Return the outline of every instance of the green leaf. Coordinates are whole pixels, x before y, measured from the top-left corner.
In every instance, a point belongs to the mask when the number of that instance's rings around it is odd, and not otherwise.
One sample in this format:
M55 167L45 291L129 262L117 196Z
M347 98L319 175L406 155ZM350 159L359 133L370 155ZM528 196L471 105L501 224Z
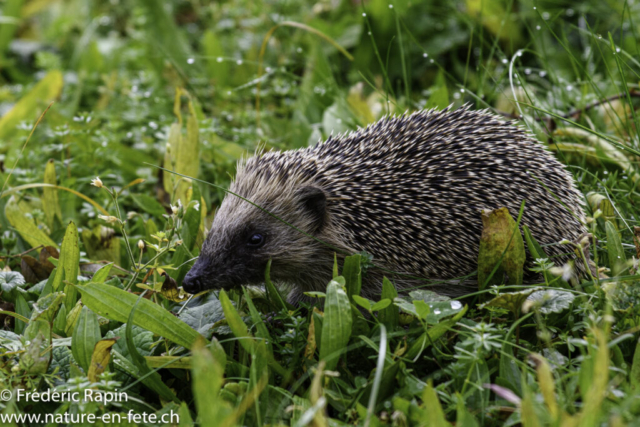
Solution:
M134 324L170 340L189 349L200 335L186 324L164 309L148 300L144 299L140 302L133 320ZM130 313L137 300L135 295L112 286L98 283L90 283L86 285L76 285L82 296L82 302L96 313L109 319L118 321L123 323L127 322Z
M31 320L43 319L48 323L52 323L64 297L64 293L60 292L48 294L38 299L38 301L33 305L33 309L31 317Z
M395 298L394 303L402 310L416 317L424 319L427 324L437 324L443 319L454 315L461 311L463 307L459 301L452 300L448 297L436 294L431 291L419 290L410 292L408 297L399 297ZM425 315L423 311L424 317L420 316L417 306L424 307L420 310L429 310ZM422 304L427 305L426 309Z
M135 312L140 305L141 301L144 301L143 294L141 294L132 308L128 317L125 329L126 345L131 359L140 372L143 377L142 382L161 397L165 400L171 400L177 403L180 401L167 385L162 380L160 374L156 371L150 369L144 357L138 352L136 344L134 341L132 330Z
M218 36L210 29L204 32L201 43L205 54L208 74L208 77L212 79L215 87L222 87L226 86L228 78L229 64L226 60L220 62L216 59L226 57L222 42Z
M18 294L18 289L23 288L27 284L24 278L19 272L5 271L0 271L0 289L2 292L2 299L9 302L13 302Z
M481 290L490 285L495 284L502 285L505 273L508 277L507 284L519 285L523 284L524 265L525 261L524 242L516 223L505 207L491 211L482 210L482 216L483 230L481 235L478 262L478 285Z
M231 409L226 401L220 397L220 392L225 378L223 378L225 367L215 356L212 352L205 347L203 343L197 342L192 351L192 359L193 397L194 395L200 425L205 426L216 426L223 425L223 421L230 415Z
M273 359L273 352L272 343L273 341L265 324L264 323L260 314L256 308L246 288L243 288L243 292L247 306L249 308L252 320L256 328L256 336L262 339L265 344L271 359Z
M55 217L62 222L62 216L61 209L58 197L58 191L56 188L44 187L43 190L42 202L43 208L49 228L53 229ZM51 158L45 166L44 177L44 181L46 184L57 185L57 181L54 162Z
M468 306L465 305L463 309L455 316L449 320L443 321L430 328L417 339L412 345L407 352L406 357L413 359L417 357L424 349L428 347L443 335L461 319L468 310Z
M7 65L5 62L5 53L14 37L16 31L21 24L21 10L23 6L24 0L8 0L3 4L2 13L2 17L5 21L0 26L0 66L5 69Z
M31 317L31 310L28 304L24 298L21 294L17 294L15 301L15 313L20 315L28 319ZM26 326L25 322L21 320L16 318L15 323L14 332L18 334L22 334Z
M211 334L210 330L216 322L224 319L224 313L220 301L217 299L211 299L206 302L198 306L190 306L186 308L180 313L179 318L205 337Z
M177 114L178 118L178 123L172 124L168 137L167 146L167 150L165 156L165 167L175 172L191 177L197 177L199 170L199 134L198 121L193 103L190 98L188 104L188 108L190 112L186 125L186 135L182 135L182 118L180 114L180 94L189 94L181 90L177 90L176 99L174 110ZM177 203L179 199L185 207L191 199L188 195L191 187L191 180L165 171L164 174L165 184L165 188L172 196L172 202Z
M512 15L505 9L504 2L485 2L481 0L466 0L466 10L468 15L473 18L478 19L487 30L494 36L499 37L502 41L518 45L521 41L521 30L518 23L514 20L510 19Z
M435 108L440 110L446 108L450 104L449 99L448 91L445 76L443 70L440 70L436 78L434 85L430 89L431 94L429 97L425 106L425 109L430 109Z
M6 113L0 119L0 140L8 140L15 132L20 122L25 121L32 121L36 119L48 105L52 101L59 97L63 87L63 76L61 71L57 70L53 70L48 73L25 95Z
M631 369L629 374L631 386L637 394L640 390L640 339L638 339L634 351Z
M430 385L425 386L423 394L424 410L422 419L425 425L432 427L449 427L450 425L446 420L445 415L434 388Z
M170 5L161 5L152 0L143 0L138 4L143 7L145 19L146 27L142 34L146 35L149 47L160 71L167 60L176 68L181 75L185 75L187 59L193 56L192 50L188 41L175 23L174 13L179 13L168 6ZM199 66L197 62L189 66L199 71Z
M83 307L74 330L72 337L72 343L71 348L75 360L84 370L86 374L89 368L93 351L96 344L101 338L100 329L97 315L87 307Z
M190 203L183 218L183 225L181 233L183 240L184 245L190 250L193 249L196 242L196 239L200 225L201 214L200 213L193 204Z
M378 317L381 323L385 325L389 331L393 331L397 326L399 322L399 310L397 306L394 305L390 305L379 312ZM394 301L398 294L392 282L391 282L384 276L382 287L381 299L389 299L390 301Z
M347 294L350 298L356 295L360 295L362 282L361 271L361 255L357 254L345 258L343 266L343 276L345 279Z
M424 301L420 300L415 300L413 302L418 318L424 320L431 311L428 305Z
M64 285L64 291L66 295L65 304L68 307L73 307L77 300L77 293L73 285L77 284L77 278L79 270L79 261L80 255L78 229L72 221L68 225L63 240L60 253L59 264L53 284L54 291L61 290L63 279L70 283Z
M549 258L537 241L532 235L530 230L527 226L523 224L522 228L527 247L531 256L534 260L539 259L549 259ZM542 272L545 277L545 282L548 283L550 282L552 278L547 270Z
M270 280L270 269L272 261L271 258L267 263L265 271L265 287L267 292L267 296L270 301L280 310L288 310L294 308L286 302L280 293Z
M570 307L575 298L574 293L566 291L551 289L547 289L538 291L537 291L528 296L526 300L532 303L536 306L538 306L539 311L544 314L559 313Z
M391 304L391 300L386 298L377 302L371 307L371 311L379 311L384 309L390 305Z
M352 295L352 299L353 299L355 303L364 308L365 310L370 311L372 306L371 301L365 298L358 295Z
M614 277L620 275L626 268L626 257L622 245L620 235L613 223L610 221L606 221L605 225L607 238L607 249L609 261L609 266Z
M521 402L521 409L520 407L522 423L523 427L541 427L545 424L539 418L537 413L535 409L534 400L534 396L532 392L525 388L524 397Z
M544 290L544 288L536 287L523 290L524 291L504 293L500 294L491 300L479 306L479 308L496 307L507 309L516 316L519 314L524 303L530 295L537 291Z
M66 321L67 313L66 307L63 303L57 313L53 323L53 332L59 335L65 336Z
M23 239L33 247L41 246L39 245L58 247L54 241L35 224L33 220L29 218L28 213L21 208L17 202L14 196L11 196L5 207L5 215L10 224L15 228Z
M229 298L227 294L224 290L221 290L219 294L219 299L224 311L225 317L230 328L242 347L248 352L251 352L255 342L251 334L249 334L247 327Z
M91 279L92 282L99 283L104 283L107 279L113 265L113 263L109 263L100 268L93 276Z
M465 404L465 400L458 392L456 398L457 402L456 411L456 427L479 427L478 423L474 416L470 413Z
M257 341L251 353L251 362L250 373L249 390L248 394L254 398L253 412L258 425L264 425L265 418L269 403L268 399L269 395L268 388L269 370L267 366L267 362L270 357L267 353L268 351L264 341ZM261 389L262 393L258 394Z
M49 355L47 351L43 353L43 349L48 347L48 339L49 335L45 332L41 331L31 340L27 347L25 352L21 355L19 363L20 367L25 370L27 374L36 376L45 374L49 364ZM41 321L43 324L47 325L46 329L48 330L48 324Z
M179 422L178 427L193 427L195 424L192 419L188 404L184 401L182 401L180 407L178 411Z
M342 285L337 280L332 280L327 287L327 293L325 301L321 340L320 355L320 359L326 361L326 370L334 370L337 365L339 357L346 349L351 334L352 320L351 308L348 297Z
M522 224L522 228L524 233L527 246L531 255L533 259L546 258L548 259L548 257L542 248L532 235L530 230L528 226Z
M71 350L66 346L59 347L54 347L52 350L52 358L50 366L50 370L54 370L58 367L58 374L66 381L69 377L70 366L75 363L73 357Z
M136 349L141 356L151 356L154 345L153 333L133 324L130 332ZM106 339L120 338L116 342L113 348L115 350L120 354L133 362L129 352L127 340L125 339L127 335L127 322L119 327L108 332L105 336Z
M133 200L134 204L144 211L160 219L167 213L164 207L154 198L146 194L130 194L131 199Z
M85 228L82 230L81 237L87 253L87 257L93 260L105 260L120 264L121 258L121 240L116 234L114 229L99 224L92 228Z

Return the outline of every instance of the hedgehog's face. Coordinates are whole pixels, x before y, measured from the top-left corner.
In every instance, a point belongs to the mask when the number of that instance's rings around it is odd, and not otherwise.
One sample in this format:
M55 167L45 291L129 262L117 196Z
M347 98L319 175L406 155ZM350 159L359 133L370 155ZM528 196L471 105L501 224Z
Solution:
M272 274L281 279L288 280L287 274L299 274L294 271L301 268L309 258L314 257L312 239L253 205L233 195L228 195L223 202L216 216L198 259L183 281L183 287L186 292L195 293L211 289L230 289L241 285L258 284L263 282L267 262L272 259ZM324 224L326 215L326 197L323 191L315 187L304 187L295 191L276 194L273 199L255 203L306 233L313 235L317 234Z

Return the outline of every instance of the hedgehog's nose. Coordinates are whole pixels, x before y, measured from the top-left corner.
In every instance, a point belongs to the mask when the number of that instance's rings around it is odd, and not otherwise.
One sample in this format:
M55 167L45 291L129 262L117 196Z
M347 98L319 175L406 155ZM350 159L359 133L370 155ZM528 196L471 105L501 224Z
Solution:
M203 287L202 279L201 276L192 269L186 275L183 280L182 284L184 291L191 294L195 294L201 291Z

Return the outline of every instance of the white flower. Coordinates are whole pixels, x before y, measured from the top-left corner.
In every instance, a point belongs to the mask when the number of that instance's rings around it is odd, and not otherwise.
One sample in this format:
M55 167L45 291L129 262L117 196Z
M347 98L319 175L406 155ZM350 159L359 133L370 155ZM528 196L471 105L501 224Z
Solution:
M113 224L119 221L117 217L112 216L98 215L98 219L99 218L110 224Z
M99 177L97 177L91 181L91 185L96 186L98 188L102 188L103 186L103 184Z
M570 263L566 263L561 267L552 267L549 271L553 274L557 276L561 276L564 281L569 282L570 280L573 276L574 270L573 272L573 267Z
M138 247L141 251L144 250L145 246L145 244L143 240L138 240L137 245Z

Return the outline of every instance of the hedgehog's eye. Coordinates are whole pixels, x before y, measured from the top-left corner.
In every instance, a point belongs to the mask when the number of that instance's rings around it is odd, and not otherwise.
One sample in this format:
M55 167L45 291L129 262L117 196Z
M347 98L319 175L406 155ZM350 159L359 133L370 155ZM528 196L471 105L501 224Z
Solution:
M247 244L252 247L258 247L262 246L265 240L263 235L259 233L254 233L249 239Z

